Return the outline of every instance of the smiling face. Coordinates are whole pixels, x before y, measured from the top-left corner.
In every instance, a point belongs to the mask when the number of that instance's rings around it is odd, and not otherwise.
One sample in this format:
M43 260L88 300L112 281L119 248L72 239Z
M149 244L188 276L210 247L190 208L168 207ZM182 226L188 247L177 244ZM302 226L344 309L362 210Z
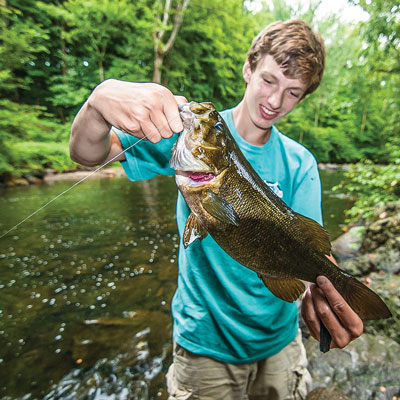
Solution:
M299 79L290 79L284 75L284 70L279 66L271 55L266 54L258 63L253 72L248 61L245 62L243 69L243 76L246 83L246 90L242 104L243 108L243 112L242 116L246 118L246 122L263 131L267 130L274 124L290 112L302 99L308 85Z

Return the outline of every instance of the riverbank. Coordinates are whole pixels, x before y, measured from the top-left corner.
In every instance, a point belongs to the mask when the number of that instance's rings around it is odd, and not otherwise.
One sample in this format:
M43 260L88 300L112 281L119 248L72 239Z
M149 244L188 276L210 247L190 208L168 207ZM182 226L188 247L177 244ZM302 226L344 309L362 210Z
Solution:
M43 172L43 174L33 174L18 178L12 177L8 180L0 184L1 187L6 187L24 186L46 184L51 184L62 181L69 181L73 182L78 181L90 175L88 179L98 179L111 178L125 176L125 173L122 167L118 167L116 163L116 166L104 168L91 175L90 174L96 169L81 169L73 171L67 171L60 173L50 169Z
M335 349L321 357L317 342L309 337L307 329L303 324L303 332L309 360L309 367L315 387L321 387L338 392L338 397L326 397L335 400L339 400L339 394L351 399L396 400L400 398L400 384L398 379L400 342L400 235L400 201L388 203L375 209L372 218L361 226L355 226L332 243L334 256L340 263L340 267L360 279L383 299L393 314L392 318L381 320L364 321L364 334L342 350Z
M7 181L0 182L0 187L6 187L25 186L43 184L51 184L55 182L65 181L69 181L73 182L81 180L93 172L96 168L85 168L77 170L61 172L61 173L51 169L47 169L41 173L32 174L28 174L23 177L18 178L14 177L10 177ZM115 166L109 166L98 171L90 176L88 179L99 179L119 177L125 176L125 173L122 167L118 163L114 163ZM321 170L328 171L345 170L349 168L349 164L320 163L317 167Z

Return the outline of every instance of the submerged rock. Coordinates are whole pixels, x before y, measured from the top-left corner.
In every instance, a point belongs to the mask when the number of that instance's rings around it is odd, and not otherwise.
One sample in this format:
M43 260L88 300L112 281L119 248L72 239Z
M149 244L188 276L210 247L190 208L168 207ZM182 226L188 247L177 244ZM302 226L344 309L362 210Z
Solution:
M353 227L346 233L333 242L332 246L334 254L341 263L341 267L351 273L357 276L364 276L372 272L384 272L396 274L400 272L400 201L389 203L382 207L376 209L371 220L363 227Z
M338 261L344 261L357 255L361 247L363 234L365 230L365 226L354 226L345 233L335 240L332 244L332 252L335 257Z
M383 299L389 308L393 315L393 317L389 319L364 321L364 330L369 333L379 335L385 334L384 335L396 341L400 344L400 276L398 275L381 273L373 273L367 278L371 288ZM399 381L400 383L400 373L398 373Z
M94 320L85 320L77 331L73 339L72 357L75 364L86 368L94 366L98 360L108 357L115 354L124 354L123 362L129 365L136 365L144 354L144 346L147 352L158 354L162 352L162 342L159 337L159 332L164 328L170 326L170 319L168 314L157 311L151 311L139 310L136 312L131 312L126 314L124 318L118 317L113 318L105 317ZM149 329L150 321L152 321L151 326L159 325L160 329Z
M313 387L318 388L322 386L348 397L358 399L391 400L400 395L400 381L399 377L400 361L399 357L400 345L394 341L383 336L376 336L365 334L351 343L344 350L334 349L323 355L319 350L319 344L314 340L309 340L305 342L309 361L309 369L313 379ZM315 397L315 399L324 399L329 397ZM335 399L340 397L331 397Z
M306 400L352 400L351 398L342 395L337 392L332 391L325 388L318 388L313 390L307 395Z

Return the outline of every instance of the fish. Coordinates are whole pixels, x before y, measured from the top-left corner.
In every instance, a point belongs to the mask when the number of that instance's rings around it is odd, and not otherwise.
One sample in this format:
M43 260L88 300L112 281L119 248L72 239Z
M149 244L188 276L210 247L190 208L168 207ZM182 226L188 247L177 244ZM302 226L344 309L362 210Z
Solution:
M286 302L294 302L305 292L305 281L315 283L318 276L322 275L328 278L350 306L362 319L380 319L389 318L392 314L382 299L374 292L353 276L335 265L328 257L331 253L331 244L328 233L319 223L296 212L280 199L260 177L246 159L235 141L226 124L212 103L206 102L201 103L191 102L178 106L184 129L171 150L170 167L175 170L175 181L191 212L186 222L182 238L185 249L196 240L202 240L209 234L226 253L243 266L255 271L268 289L277 297Z

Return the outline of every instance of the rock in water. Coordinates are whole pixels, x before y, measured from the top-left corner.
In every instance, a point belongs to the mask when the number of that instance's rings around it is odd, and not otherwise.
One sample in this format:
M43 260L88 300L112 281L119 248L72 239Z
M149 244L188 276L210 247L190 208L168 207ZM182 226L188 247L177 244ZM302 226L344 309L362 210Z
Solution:
M342 395L337 392L332 391L325 388L318 388L316 389L315 389L307 395L306 400L354 400L350 398Z
M400 395L400 381L399 377L400 363L400 345L389 338L365 334L351 343L344 350L334 349L322 357L318 350L318 343L314 340L309 340L305 343L309 360L309 370L313 378L314 387L324 386L330 390L336 391L352 398L365 400L369 399L380 400L391 400Z

